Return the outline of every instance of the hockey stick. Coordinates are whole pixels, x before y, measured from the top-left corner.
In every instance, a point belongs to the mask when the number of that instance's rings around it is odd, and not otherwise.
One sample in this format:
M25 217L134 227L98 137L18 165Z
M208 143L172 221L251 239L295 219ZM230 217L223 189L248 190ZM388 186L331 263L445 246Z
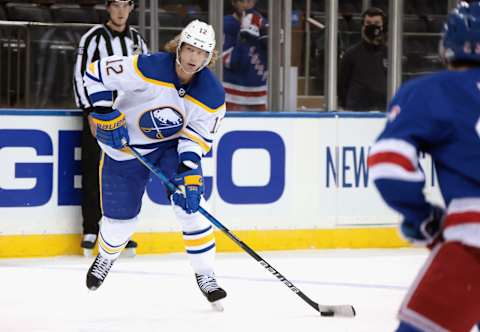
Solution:
M354 307L350 305L321 305L313 301L285 277L267 262L251 248L241 240L212 215L200 206L199 208L199 212L234 242L258 262L267 270L272 274L280 281L317 311L319 312L321 316L333 316L354 317L356 313ZM146 167L162 181L168 189L169 191L173 192L177 189L163 173L159 168L152 164L135 149L126 144L125 143L125 148L129 151Z

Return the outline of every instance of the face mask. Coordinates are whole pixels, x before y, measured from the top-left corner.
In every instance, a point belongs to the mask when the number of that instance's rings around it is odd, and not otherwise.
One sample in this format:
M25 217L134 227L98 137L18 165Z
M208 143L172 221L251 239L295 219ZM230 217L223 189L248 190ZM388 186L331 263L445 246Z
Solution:
M366 26L365 25L364 30L365 36L372 41L382 36L383 34L383 28L379 26L371 24Z

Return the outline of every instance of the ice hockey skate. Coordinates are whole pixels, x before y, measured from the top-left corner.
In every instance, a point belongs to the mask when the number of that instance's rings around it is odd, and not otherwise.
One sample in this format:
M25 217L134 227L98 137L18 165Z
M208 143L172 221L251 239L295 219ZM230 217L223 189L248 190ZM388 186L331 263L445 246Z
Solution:
M209 275L195 274L196 280L198 285L200 289L203 294L211 304L213 309L217 311L223 311L224 309L220 301L222 299L226 297L227 293L222 288L218 286L216 279L214 275Z
M84 234L83 237L81 244L81 247L83 251L83 255L86 257L92 258L93 256L93 252L97 238L97 234Z
M110 260L101 256L99 253L87 273L86 284L89 289L93 291L100 287L105 279L113 264L114 260Z

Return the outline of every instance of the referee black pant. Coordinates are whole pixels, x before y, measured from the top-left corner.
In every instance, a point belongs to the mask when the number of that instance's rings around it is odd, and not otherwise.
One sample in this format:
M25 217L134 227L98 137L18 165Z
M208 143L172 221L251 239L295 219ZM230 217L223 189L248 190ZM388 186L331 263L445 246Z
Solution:
M99 222L102 216L100 202L99 179L99 165L101 153L101 150L96 140L91 133L87 117L88 112L83 112L83 126L81 147L82 185L82 205L83 227L83 234L98 234L99 230Z

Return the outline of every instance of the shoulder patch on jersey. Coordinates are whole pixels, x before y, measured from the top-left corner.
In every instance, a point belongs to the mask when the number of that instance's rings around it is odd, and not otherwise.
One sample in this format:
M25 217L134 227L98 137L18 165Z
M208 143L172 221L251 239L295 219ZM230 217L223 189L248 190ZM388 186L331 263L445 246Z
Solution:
M391 107L389 112L387 114L387 118L389 122L393 122L400 113L401 111L401 107L397 104L396 104Z
M193 84L186 97L185 98L211 113L214 113L225 108L225 92L223 87L219 81L207 67L200 72L199 72L197 79L191 84Z

